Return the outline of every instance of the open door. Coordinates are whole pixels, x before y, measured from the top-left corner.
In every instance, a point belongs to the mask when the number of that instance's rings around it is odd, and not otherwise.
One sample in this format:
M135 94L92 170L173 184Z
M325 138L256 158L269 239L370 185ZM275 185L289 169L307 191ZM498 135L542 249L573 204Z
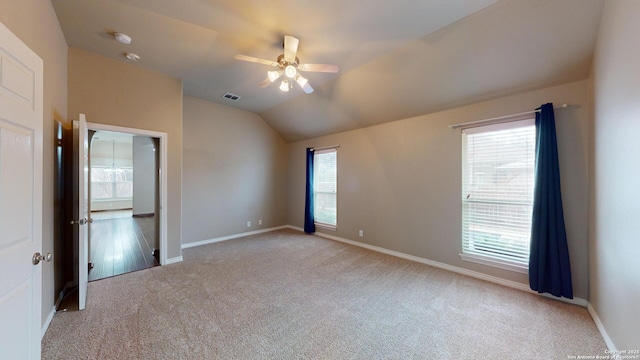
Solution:
M0 357L4 359L40 359L42 280L43 266L51 267L51 253L44 254L42 247L43 124L43 61L5 26L0 23L0 308Z
M77 197L77 205L74 211L74 220L70 221L73 226L78 226L77 233L78 259L78 278L79 310L83 310L86 306L88 282L89 261L88 254L88 232L89 224L92 220L89 215L88 202L88 178L89 174L88 159L88 132L85 114L79 114L79 120L73 122L74 142L74 171L77 177L74 182L75 192L74 197Z

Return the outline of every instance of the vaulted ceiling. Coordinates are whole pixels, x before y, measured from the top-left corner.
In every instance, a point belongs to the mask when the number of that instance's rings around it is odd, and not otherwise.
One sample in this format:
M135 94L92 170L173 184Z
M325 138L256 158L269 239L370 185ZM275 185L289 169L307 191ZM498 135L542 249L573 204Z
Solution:
M288 141L295 141L420 115L506 95L588 78L604 0L402 0L396 1L344 0L276 0L272 1L254 0L52 0L68 44L113 58L128 61L123 54L131 51L141 57L136 65L182 79L186 95L257 113ZM301 40L298 53L301 63L328 63L340 65L340 73L304 73L316 91L306 95L298 86L286 93L278 90L277 82L265 88L256 85L264 80L269 66L233 60L236 53L273 60L282 53L283 35L292 35ZM114 41L113 32L126 33L134 39L129 46ZM227 91L242 98L234 103L222 97Z

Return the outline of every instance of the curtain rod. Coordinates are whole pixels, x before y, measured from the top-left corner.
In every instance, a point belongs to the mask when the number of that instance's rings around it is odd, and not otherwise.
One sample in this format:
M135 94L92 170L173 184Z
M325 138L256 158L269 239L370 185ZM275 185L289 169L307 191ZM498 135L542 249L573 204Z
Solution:
M337 148L341 147L338 145L334 145L332 146L316 147L309 148L313 151L320 150L322 150L336 148Z
M462 127L472 125L480 125L488 123L494 123L507 122L516 117L521 116L532 114L541 111L539 110L530 111L516 114L507 115L493 118L463 123L449 125L448 127L452 129L456 129ZM554 109L565 108L569 105L563 103L562 105L554 107ZM503 119L505 121L499 121Z

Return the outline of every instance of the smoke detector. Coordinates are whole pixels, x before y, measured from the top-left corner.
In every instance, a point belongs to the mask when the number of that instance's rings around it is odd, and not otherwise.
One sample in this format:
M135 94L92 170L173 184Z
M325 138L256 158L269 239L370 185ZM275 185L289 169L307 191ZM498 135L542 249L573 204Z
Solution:
M130 60L135 62L136 61L140 60L140 56L134 53L125 53L124 55Z
M132 40L133 39L129 36L123 33L115 32L113 35L117 41L123 44L127 44L125 45L131 44Z

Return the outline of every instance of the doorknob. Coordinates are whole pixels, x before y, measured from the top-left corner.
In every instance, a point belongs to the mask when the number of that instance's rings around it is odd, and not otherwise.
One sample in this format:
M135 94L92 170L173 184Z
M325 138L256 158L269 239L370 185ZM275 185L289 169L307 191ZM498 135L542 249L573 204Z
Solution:
M51 262L52 258L52 254L50 252L45 255L42 255L38 252L37 252L33 255L32 260L33 265L37 265L42 261Z
M91 218L88 219L84 218L82 219L77 220L73 220L69 223L73 225L74 224L84 225L88 223L92 223L93 221L93 219Z

